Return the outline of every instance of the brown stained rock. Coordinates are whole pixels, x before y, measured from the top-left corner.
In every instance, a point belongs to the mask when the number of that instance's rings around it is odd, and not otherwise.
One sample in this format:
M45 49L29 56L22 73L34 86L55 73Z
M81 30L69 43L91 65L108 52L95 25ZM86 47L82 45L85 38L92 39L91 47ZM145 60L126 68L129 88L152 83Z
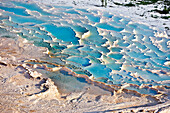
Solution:
M39 48L29 43L23 43L24 41L25 40L20 38L16 39L13 39L0 37L0 61L2 65L2 63L11 64L16 64L21 62L22 61L27 60L31 58L34 59L39 58L44 56L43 52L47 50L44 48Z

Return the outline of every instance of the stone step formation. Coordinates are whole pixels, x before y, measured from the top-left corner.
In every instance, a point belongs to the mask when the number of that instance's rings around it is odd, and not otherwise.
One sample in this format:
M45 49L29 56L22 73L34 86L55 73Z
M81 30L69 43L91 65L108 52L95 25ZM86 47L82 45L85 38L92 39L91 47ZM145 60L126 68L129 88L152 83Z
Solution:
M160 93L151 87L163 86L167 89L170 85L170 38L165 34L160 34L158 30L141 23L133 21L130 18L118 15L114 15L114 12L109 12L96 9L87 9L68 6L42 5L31 3L13 1L9 2L3 1L0 5L0 31L7 30L15 33L29 42L34 44L35 46L47 48L47 57L42 60L64 66L70 69L74 72L78 74L86 75L93 79L93 80L103 82L107 84L122 86L126 86L125 89L134 90L142 94L156 95ZM44 62L41 64L47 65L47 67L55 67L55 65L50 65ZM35 62L28 62L31 63L38 64ZM58 77L54 77L52 78L59 79ZM67 77L63 78L67 80Z

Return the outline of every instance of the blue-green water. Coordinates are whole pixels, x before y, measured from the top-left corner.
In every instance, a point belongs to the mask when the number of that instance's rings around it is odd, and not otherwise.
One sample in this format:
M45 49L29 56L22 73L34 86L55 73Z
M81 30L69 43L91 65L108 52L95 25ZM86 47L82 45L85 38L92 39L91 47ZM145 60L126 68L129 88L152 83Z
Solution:
M9 1L2 4L0 4L0 9L4 11L1 12L0 21L0 25L9 30L12 31L16 30L18 35L34 44L35 46L48 48L49 53L45 61L63 65L64 65L73 71L79 74L84 74L88 76L93 76L97 80L99 78L103 78L103 82L110 84L110 81L115 85L133 84L140 85L144 84L159 85L170 85L169 83L164 84L159 81L170 80L169 74L170 70L170 65L165 65L170 59L170 54L169 56L170 49L168 46L168 42L170 39L166 37L156 37L155 34L158 30L154 30L149 26L145 25L134 22L128 18L123 17L114 15L114 12L110 13L110 12L99 11L90 9L76 8L68 6L50 6L51 8L49 12L35 3L15 2L11 2L12 5L9 8L8 5L3 5L9 3ZM149 94L153 95L158 93L153 91L155 90L141 89L134 87L128 87L127 89L135 90L141 93ZM29 10L39 12L40 16L27 12ZM59 79L58 74L53 74L53 79ZM67 79L67 76L61 80ZM80 79L79 82L83 82Z
M0 9L10 12L14 12L12 13L23 16L31 16L24 10L26 9L20 8L13 8L2 6L0 6Z

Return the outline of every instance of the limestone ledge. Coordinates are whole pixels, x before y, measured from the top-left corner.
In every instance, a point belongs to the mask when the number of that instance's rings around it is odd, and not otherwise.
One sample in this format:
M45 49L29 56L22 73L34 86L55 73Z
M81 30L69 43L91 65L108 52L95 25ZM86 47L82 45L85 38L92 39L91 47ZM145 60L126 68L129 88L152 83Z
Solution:
M65 67L57 64L55 68L50 68L45 65L35 64L30 64L25 62L35 58L38 60L31 60L37 62L44 62L39 59L45 55L41 54L44 48L37 48L31 44L25 44L22 39L17 38L19 39L0 38L0 57L1 55L0 64L0 108L2 113L13 112L35 112L39 113L46 112L55 112L72 113L72 112L76 113L87 112L85 113L96 112L157 112L164 112L168 111L169 107L169 102L166 98L166 94L161 93L155 96L141 94L135 91L124 89L127 87L125 86L107 85L103 83L95 81L87 76L74 73L69 69ZM65 71L74 77L83 78L87 81L88 86L81 90L83 91L61 94L63 93L59 92L55 82L48 78L40 72L36 70L38 67L44 70L51 72ZM163 90L163 87L154 88Z

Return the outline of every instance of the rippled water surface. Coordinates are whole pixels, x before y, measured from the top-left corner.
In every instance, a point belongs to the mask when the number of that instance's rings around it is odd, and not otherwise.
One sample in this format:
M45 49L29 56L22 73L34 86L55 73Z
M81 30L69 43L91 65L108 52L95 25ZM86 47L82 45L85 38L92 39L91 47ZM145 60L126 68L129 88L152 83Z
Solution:
M90 77L93 76L95 80L101 81L110 84L124 85L125 84L133 84L141 86L142 84L155 85L170 85L169 83L162 81L170 80L170 48L168 44L170 40L167 36L161 37L155 34L159 32L146 25L134 22L128 18L114 14L114 12L106 12L97 10L77 8L66 6L46 6L33 3L17 2L8 2L0 3L1 14L0 17L0 27L15 32L35 45L48 48L49 59L47 61L66 66L78 74L84 74ZM127 89L135 90L141 93L150 94L157 94L155 92L146 88L140 89L137 87L127 87Z

